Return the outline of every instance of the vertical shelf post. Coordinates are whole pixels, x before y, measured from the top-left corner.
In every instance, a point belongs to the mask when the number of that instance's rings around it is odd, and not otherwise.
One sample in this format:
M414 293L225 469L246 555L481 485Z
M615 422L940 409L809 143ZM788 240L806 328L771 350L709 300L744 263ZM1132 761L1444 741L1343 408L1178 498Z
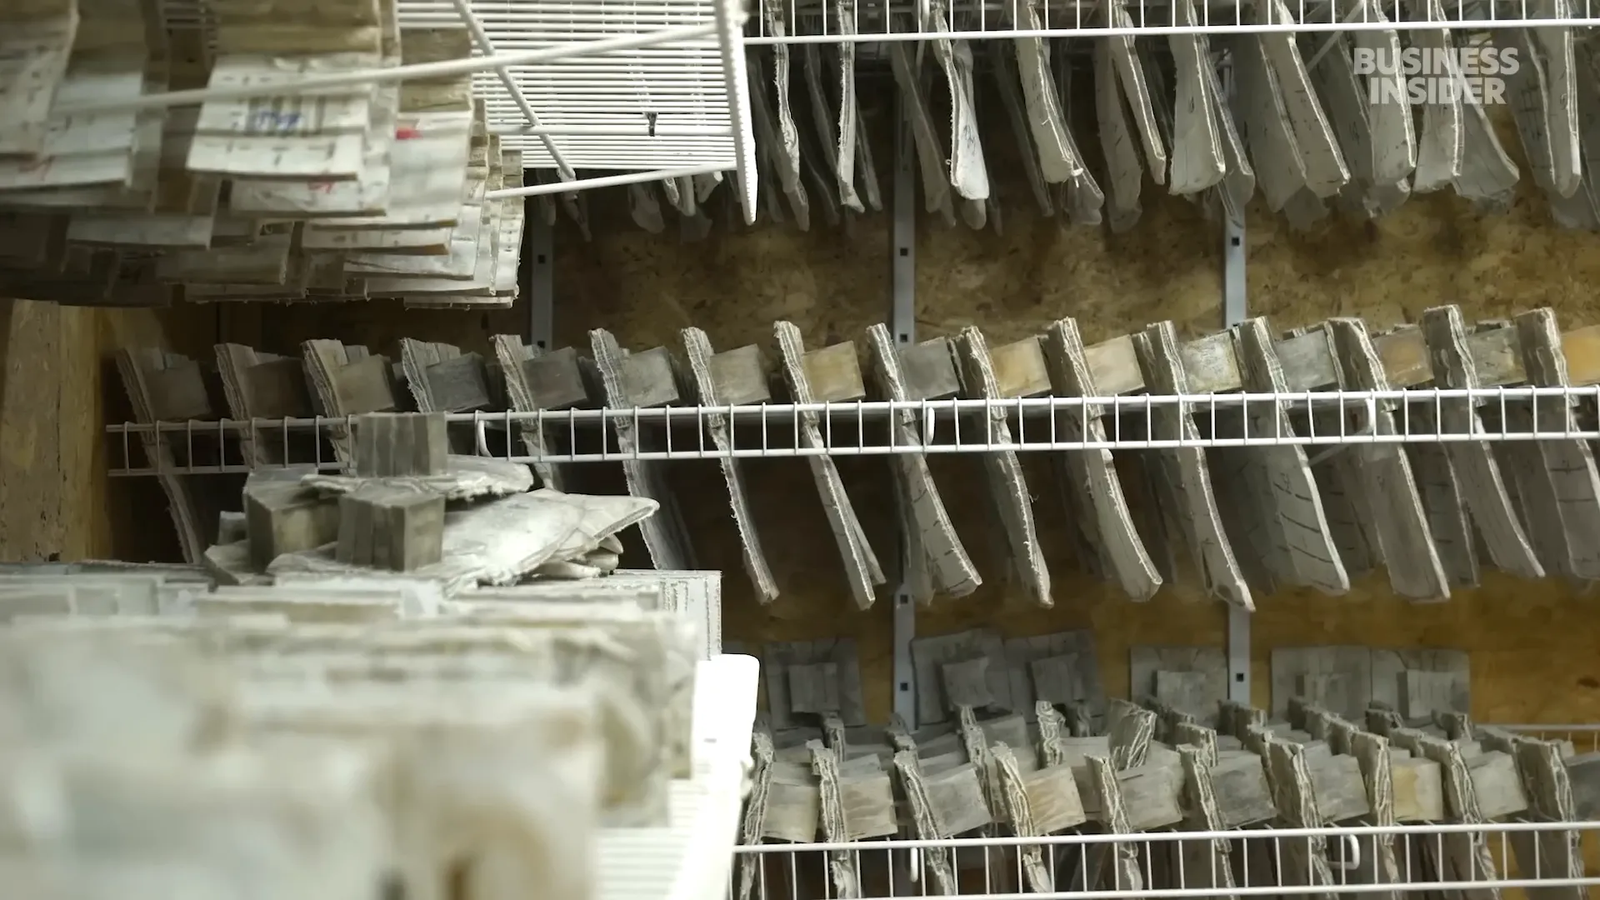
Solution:
M553 342L553 227L544 217L538 198L524 198L525 218L522 277L521 293L526 298L529 320L526 341L540 353L550 352Z
M914 145L909 132L909 119L901 105L897 103L891 244L891 296L890 327L897 349L909 347L915 340L915 215ZM917 694L911 655L911 642L915 636L915 605L906 576L911 564L909 558L913 543L905 532L905 517L901 517L902 525L899 546L900 567L893 602L893 710L912 728L916 727Z
M1224 212L1224 268L1223 325L1229 328L1239 324L1247 317L1245 230L1244 213L1240 209L1236 218ZM1229 605L1227 639L1228 679L1228 700L1248 705L1251 701L1251 613Z

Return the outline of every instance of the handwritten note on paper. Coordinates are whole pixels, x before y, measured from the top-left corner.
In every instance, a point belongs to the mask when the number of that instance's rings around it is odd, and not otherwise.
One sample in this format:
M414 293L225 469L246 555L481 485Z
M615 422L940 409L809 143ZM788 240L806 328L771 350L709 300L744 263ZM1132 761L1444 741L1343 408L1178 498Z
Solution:
M208 101L201 108L187 162L189 170L248 177L278 178L291 177L344 181L358 179L364 168L367 135L373 126L375 87L367 86L231 101ZM344 68L358 69L376 66L381 61L375 53L312 54L302 57L231 54L217 58L207 86L218 89L283 85L288 91L304 76Z
M71 46L76 34L78 19L75 9L68 3L58 17L33 21L8 21L0 12L0 124L0 155L31 155L39 153L43 147L50 111L57 86L66 72Z
M453 225L460 210L470 148L471 112L461 111L400 114L396 124L396 139L390 151L389 187L390 199L384 215L343 218L309 223L305 235L306 246L330 249L389 249L406 245L362 229L403 229Z
M360 176L352 181L313 180L299 181L234 179L230 201L231 209L243 214L280 214L310 217L329 216L380 215L386 207L389 198L392 147L397 138L398 86L386 85L378 88L370 108L370 124L364 136L364 161Z

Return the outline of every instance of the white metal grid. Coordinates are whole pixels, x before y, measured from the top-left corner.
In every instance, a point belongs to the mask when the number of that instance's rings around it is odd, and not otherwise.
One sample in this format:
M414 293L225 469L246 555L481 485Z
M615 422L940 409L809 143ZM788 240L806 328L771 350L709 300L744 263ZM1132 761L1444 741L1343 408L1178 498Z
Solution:
M928 39L965 40L1030 37L1056 38L1127 33L1151 35L1160 34L1250 32L1501 28L1522 25L1600 26L1600 10L1592 0L1444 0L1439 17L1426 2L1407 0L1381 3L1384 19L1373 14L1378 5L1359 0L1284 0L1288 20L1274 14L1272 5L1246 0L1195 0L1196 24L1179 24L1177 5L1167 0L1129 0L1115 5L1109 0L951 0L946 5L947 33L936 32L929 17L939 14L933 0L766 0L785 24L783 35L773 34L766 18L753 16L749 44L856 43ZM1127 12L1128 23L1109 28L1108 13L1114 5ZM1033 27L1026 13L1030 6L1036 11L1039 27ZM841 15L854 25L849 34L839 26Z
M490 198L535 195L618 183L721 172L736 172L747 220L753 221L757 178L743 45L746 16L742 0L398 0L401 28L467 28L473 37L476 60L470 63L476 95L485 100L489 123L507 149L521 150L525 168L555 170L563 185L528 185L492 193ZM206 0L162 0L161 12L167 28L209 30L216 21ZM322 87L446 73L450 65L438 63L312 79ZM202 89L141 98L137 108L191 104L221 95ZM585 180L578 170L638 173Z
M1600 822L1493 822L1473 825L1445 824L1156 832L1136 834L1072 834L1030 838L1007 837L753 845L736 847L735 856L755 855L759 861L753 896L761 900L822 900L835 897L828 871L829 851L848 852L862 881L861 899L938 895L922 876L920 857L933 848L943 848L960 877L955 897L976 900L1025 900L1046 895L1086 900L1148 900L1185 897L1352 896L1390 890L1409 896L1440 896L1439 892L1466 891L1468 896L1488 896L1491 890L1543 888L1600 886L1600 874L1588 869L1581 877L1568 877L1544 870L1542 853L1517 854L1512 842L1566 841L1570 833L1592 848L1600 839ZM1443 857L1447 835L1477 835L1495 862L1494 877L1470 881L1450 880L1429 874L1422 856ZM1120 848L1139 859L1144 886L1121 884L1120 866L1107 866L1109 887L1084 883L1084 868L1073 865L1077 855L1094 848ZM1361 859L1379 835L1392 836L1399 881L1381 885L1360 882ZM1185 866L1184 859L1217 859L1208 849L1212 840L1251 845L1252 852L1233 852L1235 887L1219 891L1216 874ZM1030 846L1043 847L1046 867L1058 893L1041 895L1025 891L1020 849ZM1328 848L1332 884L1320 884L1307 873L1294 873L1291 860L1309 858L1293 845L1323 838ZM740 896L736 879L731 896Z
M476 94L486 100L490 122L508 148L522 150L525 168L556 169L557 163L538 135L550 136L570 167L607 170L671 169L702 165L734 166L736 147L724 66L716 34L638 50L593 55L537 66L508 66L508 74L537 115L538 124L526 123L524 113L496 72L478 72L473 81ZM715 22L715 0L537 0L471 0L466 6L487 40L478 39L478 52L485 55L536 50L566 43ZM463 20L458 5L447 0L403 0L399 4L401 27L458 27Z
M867 401L848 403L777 404L452 414L450 422L476 423L479 453L520 462L575 463L734 457L871 456L913 452L934 454L1012 451L1120 450L1291 445L1313 446L1312 460L1350 445L1473 441L1600 440L1600 428L1577 423L1568 415L1560 424L1540 422L1534 398L1563 397L1570 402L1600 403L1600 386L1565 388L1503 387L1499 388L1208 394L1085 398L1051 397L1003 400ZM189 464L158 470L175 474L205 474L249 471L233 439L252 429L256 439L281 445L284 463L338 468L320 441L290 441L290 435L327 434L351 420L319 418L108 425L113 475L157 475L132 436L158 434ZM1466 401L1500 407L1499 424L1516 419L1503 413L1514 404L1527 404L1533 427L1520 431L1501 425L1466 435L1423 429L1422 421L1440 422L1444 405ZM1337 430L1316 424L1321 415L1305 415L1305 431L1231 432L1226 424L1250 421L1246 409L1268 403L1321 410L1342 409ZM531 426L543 429L566 449L543 457L490 452L488 431ZM1152 410L1180 404L1199 424L1199 439L1150 439L1143 426ZM622 452L605 435L615 422L660 430L662 450ZM1108 438L1103 441L1084 441L1072 423L1087 406L1104 410ZM807 447L795 440L797 422L806 413L821 414L824 447ZM723 450L707 437L710 416L726 417L735 424L735 443ZM922 441L913 446L896 437L890 414L912 414ZM1366 428L1379 404L1394 405L1395 433L1376 433ZM988 409L1005 409L1012 420L1009 442L998 440Z

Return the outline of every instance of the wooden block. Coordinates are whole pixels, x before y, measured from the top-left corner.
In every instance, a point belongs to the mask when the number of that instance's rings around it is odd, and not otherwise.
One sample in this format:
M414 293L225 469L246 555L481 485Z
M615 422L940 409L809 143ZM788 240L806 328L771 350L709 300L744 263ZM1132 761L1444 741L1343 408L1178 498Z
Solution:
M1420 328L1408 325L1389 334L1374 338L1372 342L1391 389L1409 388L1427 384L1434 379L1427 346Z
M1407 721L1431 719L1435 713L1465 712L1455 704L1460 691L1461 673L1409 669L1400 673L1398 713Z
M793 712L817 714L839 711L841 707L839 692L839 665L831 660L814 663L791 665L788 669L790 708Z
M281 554L310 550L333 541L338 537L339 504L293 482L259 482L245 486L243 496L252 563L259 572Z
M1144 379L1131 335L1123 335L1084 349L1084 355L1097 386L1104 395L1112 396L1140 391L1144 389Z
M556 410L589 406L590 398L577 351L571 347L564 347L546 354L528 359L521 364L531 398L539 409Z
M810 386L814 402L852 402L865 398L865 389L857 352L853 343L848 341L815 350L806 351L802 360L802 366Z
M941 666L941 679L944 686L947 704L952 709L968 708L979 709L990 705L995 701L987 680L990 660L986 657L975 658L946 663Z
M337 558L342 563L401 571L410 571L439 562L442 557L445 505L443 495L412 488L370 483L340 497Z
M1521 384L1528 380L1524 367L1517 328L1509 327L1496 327L1477 331L1465 336L1464 341L1473 364L1478 385L1484 387Z
M1565 332L1561 336L1561 347L1566 358L1570 383L1576 386L1589 385L1600 383L1600 325L1591 325Z
M1034 659L1029 663L1035 695L1038 699L1060 704L1078 702L1084 698L1084 687L1079 676L1079 664L1076 654L1051 656Z
M711 355L709 366L719 405L746 405L763 403L771 400L770 380L766 361L758 346L753 344Z
M1372 811L1358 761L1354 756L1333 754L1325 752L1312 753L1308 747L1306 757L1318 810L1325 823L1341 822L1367 815ZM1320 749L1327 751L1325 743Z
M468 353L427 366L425 373L435 412L461 412L489 408L492 402L482 357L475 353Z
M1337 387L1340 382L1337 362L1330 346L1328 334L1320 328L1277 342L1274 346L1281 365L1287 389L1291 391L1307 391L1327 389Z
M431 414L412 413L402 414L377 413L356 417L354 432L354 467L356 476L372 478L442 475L448 468L448 440L445 416L441 413Z
M948 699L943 667L949 663L964 662L987 656L991 662L984 673L995 707L1010 711L1010 683L1005 646L998 633L988 629L975 629L943 635L917 638L912 641L911 650L916 679L919 723L930 724L950 720L954 703Z
M230 544L246 540L248 535L248 527L245 514L241 512L223 511L219 515L219 522L217 544Z
M674 362L669 351L664 346L626 355L621 362L621 380L630 405L646 408L679 404L679 395Z
M1153 677L1153 698L1160 703L1175 710L1207 720L1216 712L1214 702L1210 700L1210 687L1212 679L1205 673L1189 671L1184 672L1157 670Z
M1511 755L1501 751L1492 751L1467 758L1468 768L1483 820L1497 820L1522 812L1528 808L1528 799L1514 759Z
M960 381L955 365L952 345L948 338L940 336L900 350L900 359L907 397L912 400L933 399L944 399L958 395L960 389Z
M761 661L768 719L777 730L796 725L789 673L793 668L826 663L833 665L831 678L838 701L837 710L846 726L857 726L866 724L859 665L855 640L845 639L802 642L769 642L761 648Z
M1427 759L1411 757L1391 760L1392 781L1394 790L1394 815L1397 822L1440 821L1445 816L1441 769L1438 763Z
M213 415L203 376L199 364L191 360L184 360L168 368L144 372L144 378L155 418L159 421L187 421L193 419L211 419Z
M388 358L380 356L369 356L339 368L332 376L333 388L339 409L329 412L339 415L356 415L397 410L398 405L393 389L393 376Z
M1035 336L991 349L990 355L1000 396L1006 398L1047 396L1051 390L1049 374L1045 364L1041 339Z
M1592 752L1574 756L1566 759L1566 766L1574 803L1574 812L1580 821L1590 821L1600 818L1600 752Z
M1217 393L1241 390L1242 378L1233 343L1233 333L1221 332L1181 345L1179 352L1188 381L1189 391L1195 393Z
M1040 834L1052 834L1082 824L1087 818L1072 769L1068 766L1052 766L1024 774L1023 780L1035 831Z
M250 412L256 417L273 419L309 416L313 408L308 390L303 361L298 358L278 358L251 366L243 373Z
M1215 795L1226 828L1237 828L1270 820L1277 815L1262 759L1252 751L1222 751L1217 762L1211 769ZM1219 750L1223 740L1219 736Z
M1116 772L1116 779L1123 796L1130 833L1157 830L1183 821L1181 801L1183 778L1181 768L1175 765L1148 764Z

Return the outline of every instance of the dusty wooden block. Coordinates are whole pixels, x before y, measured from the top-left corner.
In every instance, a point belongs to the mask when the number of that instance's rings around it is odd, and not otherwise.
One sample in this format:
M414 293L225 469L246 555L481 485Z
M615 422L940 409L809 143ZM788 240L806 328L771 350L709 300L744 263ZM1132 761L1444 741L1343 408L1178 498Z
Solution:
M1432 821L1441 821L1445 817L1443 787L1441 781L1441 767L1435 761L1414 757L1391 759L1391 769L1394 792L1394 815L1397 822Z
M1435 713L1462 712L1466 710L1458 708L1459 698L1464 694L1463 673L1408 669L1399 674L1400 690L1398 713L1408 721L1431 718Z
M245 385L250 411L259 418L287 418L307 415L313 408L308 390L303 361L298 358L280 358L253 365L245 371Z
M1049 375L1045 362L1041 340L1035 336L1002 346L995 347L989 352L1000 396L1007 398L1028 397L1047 395L1051 390Z
M1367 815L1371 809L1357 758L1352 756L1331 754L1323 743L1315 754L1308 745L1306 758L1319 813L1325 822L1339 822Z
M1072 767L1063 765L1039 769L1025 774L1023 780L1035 831L1041 834L1051 834L1082 824L1087 818Z
M1267 780L1263 760L1249 750L1222 751L1217 762L1210 770L1215 796L1226 827L1235 828L1267 821L1276 816L1276 809ZM1219 749L1223 739L1219 737Z
M339 529L339 503L295 483L281 482L260 482L246 485L243 496L252 563L260 571L282 554L313 549L336 540Z
M709 367L719 403L731 405L759 404L771 400L770 382L767 363L758 346L754 344L714 354L710 357Z
M794 712L817 714L840 711L841 705L838 663L831 661L791 665L788 670L790 709Z
M630 404L644 408L671 405L680 402L674 363L669 351L663 346L648 350L629 354L621 361L621 375L624 391Z
M590 398L577 350L571 347L565 347L546 354L527 359L521 364L531 398L539 409L557 410L587 406Z
M1157 670L1153 676L1152 695L1155 700L1175 710L1209 720L1215 714L1215 703L1211 696L1212 678L1205 672Z
M372 483L339 497L339 514L337 558L342 563L403 571L409 571L439 562L442 557L445 505L443 495L417 489Z
M1188 381L1189 390L1194 393L1216 393L1240 390L1242 386L1242 376L1233 342L1233 333L1225 331L1214 334L1180 345L1179 352Z
M1600 383L1600 325L1590 325L1561 333L1561 347L1567 363L1569 377L1571 385L1587 385Z
M159 421L181 421L212 418L212 410L201 369L193 360L184 360L168 368L145 372L144 377L155 419Z
M991 705L995 700L988 683L989 658L985 656L943 664L940 668L948 705L954 709L965 707L977 709Z
M944 399L955 396L960 390L960 382L956 369L950 339L940 336L919 343L901 350L900 357L908 399Z
M1122 335L1084 349L1084 356L1096 384L1105 395L1112 396L1139 391L1144 388L1144 378L1131 335Z
M248 527L245 514L241 512L222 511L219 515L219 520L217 544L231 544L247 539Z
M1413 325L1407 325L1388 334L1377 337L1372 342L1391 389L1409 388L1430 383L1434 377L1427 346L1421 329Z
M360 415L355 421L354 436L355 474L362 477L380 478L437 475L446 472L448 460L448 438L444 414L378 414Z
M1032 677L1035 696L1053 703L1063 703L1076 702L1084 698L1085 694L1079 673L1080 666L1076 655L1057 655L1032 660L1029 664Z
M393 372L389 360L381 356L369 356L339 368L332 376L333 386L338 405L338 413L344 415L358 415L367 413L391 411L399 408L393 390Z
M805 352L802 361L802 367L810 386L814 402L849 402L864 399L865 389L857 352L853 343L849 341Z
M1492 751L1475 756L1469 756L1463 751L1477 798L1480 812L1485 820L1501 819L1526 810L1529 804L1514 758L1510 754L1500 751Z
M1572 793L1575 813L1579 820L1590 821L1600 817L1600 751L1571 756L1565 760Z
M427 366L425 373L435 410L442 412L460 412L481 409L491 406L492 401L482 357L475 353L468 353Z
M1289 391L1304 391L1319 390L1336 387L1340 380L1337 360L1331 347L1328 332L1318 328L1285 339L1276 343L1274 349L1280 362L1287 387Z
M1153 763L1116 772L1116 778L1123 795L1130 833L1154 830L1181 822L1183 818L1181 799L1183 777L1181 768L1169 762L1164 764Z

